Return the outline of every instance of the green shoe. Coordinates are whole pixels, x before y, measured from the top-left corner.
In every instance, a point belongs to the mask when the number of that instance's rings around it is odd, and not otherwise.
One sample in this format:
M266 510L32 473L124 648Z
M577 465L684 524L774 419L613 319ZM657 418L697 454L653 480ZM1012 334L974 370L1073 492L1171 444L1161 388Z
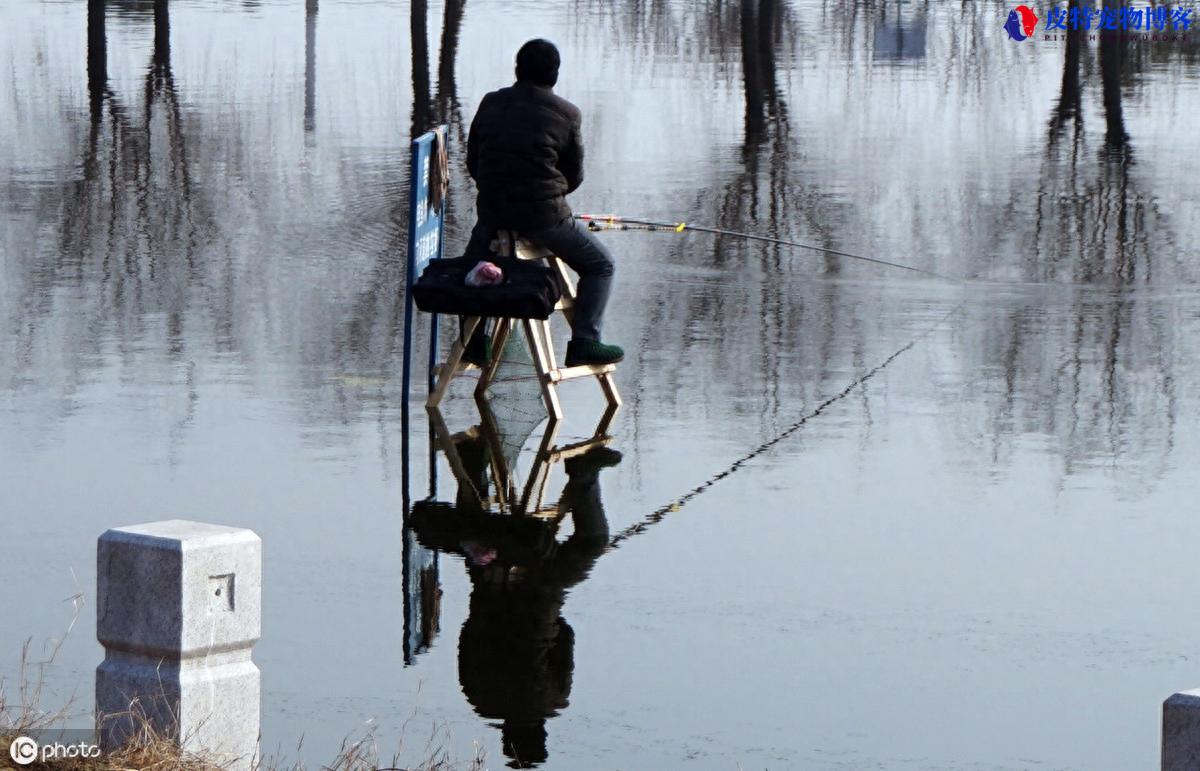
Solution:
M490 361L492 352L491 337L480 330L475 332L470 339L464 351L462 359L465 363L475 365L482 368Z
M582 365L601 365L617 363L623 359L624 355L623 349L617 346L590 340L572 340L568 342L565 362L565 366L570 367Z

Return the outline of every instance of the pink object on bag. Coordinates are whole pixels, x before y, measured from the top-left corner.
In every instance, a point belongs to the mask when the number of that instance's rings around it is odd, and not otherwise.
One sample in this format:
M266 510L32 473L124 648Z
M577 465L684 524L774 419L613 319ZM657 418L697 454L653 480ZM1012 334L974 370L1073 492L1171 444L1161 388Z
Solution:
M491 262L481 261L468 273L465 279L465 283L470 286L477 287L495 285L499 284L503 282L503 274L500 268Z

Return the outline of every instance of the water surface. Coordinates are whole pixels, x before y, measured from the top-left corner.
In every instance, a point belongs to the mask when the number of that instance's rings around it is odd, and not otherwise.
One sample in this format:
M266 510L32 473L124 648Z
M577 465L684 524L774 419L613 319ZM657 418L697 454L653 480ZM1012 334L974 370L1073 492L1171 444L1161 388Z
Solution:
M534 34L557 40L565 56L559 91L582 107L589 161L575 210L624 213L761 233L886 259L967 280L949 282L811 252L698 234L604 233L620 262L607 334L630 351L618 377L627 402L611 430L624 461L598 474L604 517L619 546L596 557L562 604L553 716L545 720L545 768L1145 768L1157 763L1161 699L1200 682L1189 588L1196 584L1197 393L1200 286L1197 282L1200 62L1197 45L1007 39L1001 3L667 2L276 3L116 2L90 20L84 3L29 1L0 7L0 483L11 539L4 549L0 670L11 693L24 639L42 660L72 622L75 593L86 602L45 674L49 707L76 694L79 715L91 702L95 539L106 527L179 516L254 528L266 543L264 635L254 654L263 672L264 746L315 764L330 760L344 737L374 730L383 755L419 761L428 741L462 761L483 751L491 768L507 764L498 721L465 680L459 656L473 606L470 570L454 550L437 556L437 633L420 653L405 625L405 500L424 496L429 478L424 421L414 424L407 496L402 468L400 363L408 140L442 121L459 149L481 95L509 81L513 51ZM588 436L603 404L596 387L566 386L566 440ZM462 248L473 216L473 189L456 154L447 248ZM465 384L445 406L452 432L479 422ZM449 467L438 459L439 500L456 500ZM560 466L547 487L555 499L567 480ZM519 462L528 471L539 431Z

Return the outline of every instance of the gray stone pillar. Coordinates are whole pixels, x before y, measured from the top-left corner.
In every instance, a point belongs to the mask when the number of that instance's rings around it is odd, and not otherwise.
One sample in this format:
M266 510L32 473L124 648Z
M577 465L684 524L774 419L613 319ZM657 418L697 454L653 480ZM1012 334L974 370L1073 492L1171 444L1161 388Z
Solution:
M1200 768L1200 689L1180 692L1173 695L1163 703L1162 753L1161 764L1162 771L1194 771Z
M112 529L98 539L97 636L107 653L96 674L96 711L101 740L109 746L120 745L143 720L190 751L198 751L231 768L251 768L256 754L260 723L260 672L251 659L252 646L260 637L262 561L260 539L253 531L180 520L174 520Z

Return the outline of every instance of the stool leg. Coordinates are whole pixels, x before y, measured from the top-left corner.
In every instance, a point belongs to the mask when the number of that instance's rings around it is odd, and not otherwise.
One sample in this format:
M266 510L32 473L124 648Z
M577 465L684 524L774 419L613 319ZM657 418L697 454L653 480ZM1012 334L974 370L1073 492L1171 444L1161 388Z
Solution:
M569 273L565 264L561 259L552 255L548 260L555 272L560 289L562 310L564 316L569 324L573 321L575 301L577 296L575 284Z
M623 403L619 393L614 379L612 373L603 373L596 376L599 382L611 409L615 409L620 407Z
M481 418L481 426L489 447L490 463L497 501L502 510L507 510L514 503L516 494L512 470L508 467L499 438L500 434L494 415L486 399L477 399Z
M481 317L468 317L465 322L460 337L453 345L446 361L439 369L434 388L427 399L426 406L435 409L440 403L448 389L450 383L457 374L465 349L466 343L470 338L481 321Z
M552 420L547 426L535 458L535 464L531 470L521 499L520 512L524 514L539 509L544 498L545 490L549 477L549 473L553 464L549 458L561 424Z
M533 320L525 319L523 323L528 342L533 356L535 369L542 392L545 405L551 421L554 422L562 419L563 414L556 387L550 378L550 373L553 367L542 340L540 322Z
M551 325L549 320L539 321L541 330L544 349L550 370L558 369L558 364L553 346Z
M565 263L556 256L549 256L548 261L554 270L560 287L562 298L562 312L569 325L573 320L575 299L577 295L574 281ZM611 373L604 373L596 376L608 402L610 414L606 413L605 427L609 424L615 412L623 403ZM547 339L549 335L547 323ZM554 360L551 352L552 364Z
M512 319L502 318L497 320L492 343L492 357L483 368L475 392L476 398L483 398L494 378L500 364L503 352L512 328Z
M446 457L452 472L458 482L474 493L477 500L482 508L486 508L485 496L478 488L462 461L443 417L437 407L427 407L436 442Z
M620 408L619 405L610 404L597 425L594 436L596 438L603 438L608 436L611 425Z

